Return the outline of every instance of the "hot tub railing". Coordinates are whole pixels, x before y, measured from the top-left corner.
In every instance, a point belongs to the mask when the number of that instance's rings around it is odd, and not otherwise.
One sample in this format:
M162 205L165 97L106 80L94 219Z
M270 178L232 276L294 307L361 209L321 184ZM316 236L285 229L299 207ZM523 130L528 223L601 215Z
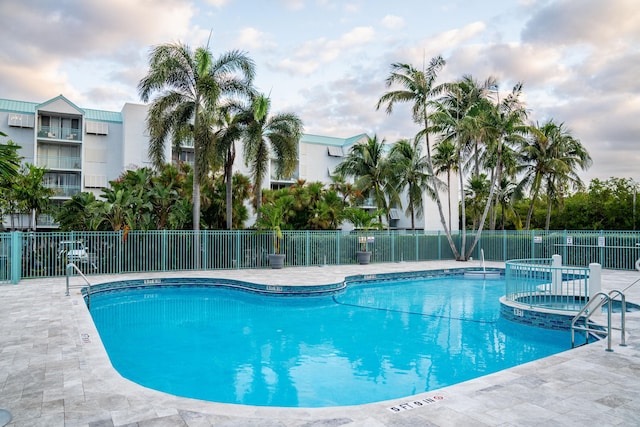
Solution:
M562 266L562 261L560 255L555 255L551 258L543 259L523 259L507 261L505 271L505 298L510 301L528 306L530 308L544 308L565 311L579 311L589 300L589 296L600 291L600 264L593 264L588 268L582 267Z

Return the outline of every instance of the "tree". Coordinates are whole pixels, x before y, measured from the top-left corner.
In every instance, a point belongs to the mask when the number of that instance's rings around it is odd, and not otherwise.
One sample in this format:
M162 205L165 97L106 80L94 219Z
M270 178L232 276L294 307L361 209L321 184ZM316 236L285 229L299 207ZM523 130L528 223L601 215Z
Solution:
M171 137L173 147L180 147L185 141L193 141L194 151L193 188L193 230L200 230L200 178L207 170L211 146L214 141L206 126L206 115L216 111L225 96L245 95L251 92L254 73L254 62L242 52L236 51L227 52L214 59L208 48L201 47L193 51L186 44L176 43L159 45L152 49L149 60L150 66L148 73L138 84L139 93L143 102L148 102L153 94L157 94L150 107L147 119L147 125L150 136L150 156L156 168L165 162L164 155L165 142Z
M577 139L572 136L563 123L557 124L553 120L549 120L542 125L537 124L531 128L530 137L525 140L521 150L521 161L520 172L524 174L520 184L520 188L530 188L530 204L525 225L526 230L530 228L534 205L539 196L541 190L546 186L547 196L547 217L545 228L548 229L550 220L552 202L560 197L565 186L571 186L576 189L582 187L583 183L577 173L577 168L584 170L590 166L592 161L587 151Z
M379 98L376 108L378 109L386 103L386 114L392 114L395 103L412 103L412 120L422 128L415 137L418 138L424 137L426 150L426 159L427 173L433 181L429 184L433 192L438 209L439 216L450 246L457 260L460 256L445 218L440 198L435 181L436 177L432 161L430 140L432 104L433 98L442 92L443 86L434 86L438 73L446 63L440 55L431 59L428 66L421 71L408 64L395 63L391 65L391 71L385 82L387 88L399 85L399 89L389 91Z
M251 166L251 173L254 189L256 210L259 212L262 201L262 187L264 178L268 170L272 155L275 156L276 175L280 177L289 177L295 170L298 163L298 146L302 133L303 125L301 119L293 113L281 113L269 116L271 101L267 96L260 94L253 98L251 106L251 113L246 130L244 149L245 163Z
M415 218L417 213L418 218L423 218L423 195L426 191L430 198L434 199L433 189L429 184L430 177L426 172L426 159L422 154L422 150L417 140L411 142L405 139L396 142L391 148L389 154L390 166L392 170L391 176L396 180L399 194L406 187L408 202L405 213L411 216L411 228L415 230Z
M59 225L60 231L89 231L93 230L92 226L93 218L92 213L93 207L97 201L93 193L87 192L82 192L73 195L71 199L64 202L57 211L54 216L55 220Z
M465 258L469 256L479 241L488 212L494 204L497 183L501 182L504 164L503 154L508 150L511 145L519 145L529 131L529 127L525 122L527 112L520 98L522 91L522 83L517 83L506 97L495 105L487 102L482 103L483 108L479 110L480 134L486 147L486 155L495 159L495 167L490 182L489 193L485 207L480 218L474 239L467 252Z
M21 147L15 144L9 139L6 144L0 144L0 179L3 180L9 179L17 174L20 166L21 158L18 154L18 151ZM0 132L0 136L7 137L7 134Z
M55 194L52 188L45 187L43 179L48 170L29 164L25 164L20 173L13 182L13 196L17 199L18 205L24 209L23 213L27 214L29 218L28 223L29 228L35 231L37 218L38 214L46 212L50 205L50 198Z
M379 212L378 222L382 223L381 213L388 215L390 206L399 202L398 192L393 185L391 167L384 155L384 140L380 141L375 135L373 138L368 137L366 142L353 145L342 162L336 166L335 172L346 177L354 177L355 181L354 185L362 194L372 198Z
M443 173L446 174L448 211L448 224L450 230L453 222L451 215L452 211L451 200L452 200L451 189L451 173L457 171L461 174L463 172L458 170L458 150L453 142L448 139L446 139L439 142L434 148L433 162L435 168L434 172L438 175Z

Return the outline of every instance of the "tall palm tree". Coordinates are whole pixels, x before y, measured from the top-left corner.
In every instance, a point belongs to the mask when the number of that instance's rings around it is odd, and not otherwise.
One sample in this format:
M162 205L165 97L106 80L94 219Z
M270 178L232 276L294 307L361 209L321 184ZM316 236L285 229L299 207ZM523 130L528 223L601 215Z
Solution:
M302 134L303 126L301 119L295 113L281 113L273 115L269 115L271 104L270 98L262 94L253 97L251 108L251 116L246 127L244 143L244 154L245 162L251 166L251 175L254 187L256 212L258 212L261 206L263 180L268 170L272 155L275 156L276 176L289 177L296 169L298 162L298 145Z
M452 199L451 190L451 173L457 171L462 174L462 172L458 170L458 157L459 153L457 148L451 140L447 139L441 141L436 145L434 147L433 161L435 169L435 173L439 175L443 173L446 174L448 211L448 221L449 227L451 230L452 222L452 208L451 203Z
M233 166L236 156L236 143L242 140L250 114L241 104L235 103L230 103L221 108L217 117L213 124L216 128L214 132L215 143L213 149L214 163L220 163L222 166L225 186L226 228L230 230L233 228Z
M353 145L348 154L341 163L336 166L335 172L343 176L355 178L355 185L362 194L373 198L374 202L380 213L377 222L382 223L381 213L384 212L388 217L390 206L395 203L399 203L398 195L391 179L391 168L384 154L385 140L380 140L375 136L373 138L368 136L366 142ZM389 196L389 202L386 200Z
M385 82L387 89L398 85L399 89L391 90L382 95L378 101L376 108L379 109L382 105L386 104L385 112L391 114L396 103L412 103L412 120L422 128L416 136L418 138L424 137L426 150L426 160L427 172L433 181L429 184L436 197L435 198L441 222L444 229L450 246L456 258L461 258L453 240L443 212L442 204L436 186L434 170L431 153L431 145L429 136L431 131L431 117L432 109L431 105L434 97L441 93L443 86L434 86L439 72L444 67L446 63L442 56L437 56L431 59L427 67L420 70L409 64L395 63L391 64L391 71Z
M451 143L455 148L455 153L451 153L457 161L455 168L459 178L461 230L467 230L466 214L465 174L468 170L472 170L471 177L479 177L481 168L481 155L483 147L480 143L485 139L486 129L482 122L483 114L488 105L489 88L496 84L495 78L489 77L482 83L476 80L470 75L465 75L458 81L451 83L442 83L443 95L433 103L435 110L432 115L432 131L440 135L439 143ZM468 257L466 249L466 232L462 232L459 259L464 260Z
M529 207L525 227L529 230L535 202L538 198L541 190L546 186L547 194L547 217L549 218L552 203L562 192L562 188L566 186L581 187L583 183L577 173L577 168L586 169L591 165L592 160L587 151L562 123L558 124L550 119L542 125L532 126L531 136L525 140L521 150L521 163L520 170L524 175L520 183L520 188L529 188L531 201ZM546 227L548 227L549 219L548 218Z
M501 182L504 164L503 155L509 146L521 144L531 128L525 123L527 116L527 112L520 98L522 91L522 83L517 83L509 94L496 104L484 101L480 101L482 108L479 109L479 122L481 126L481 132L488 156L492 156L495 160L495 167L490 182L490 188L485 207L480 218L474 239L467 251L467 257L469 256L479 241L489 210L494 204L497 183Z
M396 179L399 193L406 187L408 202L405 213L410 215L411 219L411 228L415 230L415 217L422 218L423 214L423 194L426 190L430 198L434 198L433 189L428 184L429 180L429 176L426 172L426 159L422 154L421 147L417 140L411 141L404 139L396 142L391 148L389 154L390 167L393 171L392 176Z
M171 138L173 147L180 147L185 141L193 141L194 150L193 191L193 230L200 230L200 179L207 167L207 154L213 141L205 127L206 120L204 115L216 110L225 96L244 95L252 91L252 83L254 75L254 63L247 55L238 51L231 51L214 58L208 48L200 47L194 51L187 45L180 43L158 45L152 50L150 56L150 68L147 75L139 82L138 89L142 100L147 103L153 94L157 94L150 107L147 119L147 125L150 136L149 155L157 168L164 163L164 149L166 140Z

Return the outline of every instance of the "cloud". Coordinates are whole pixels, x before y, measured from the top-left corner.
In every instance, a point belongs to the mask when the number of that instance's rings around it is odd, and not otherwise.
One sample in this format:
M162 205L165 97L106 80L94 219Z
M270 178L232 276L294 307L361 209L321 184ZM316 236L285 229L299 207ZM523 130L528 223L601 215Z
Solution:
M570 45L583 43L601 47L616 45L626 45L640 35L640 15L638 11L638 4L636 0L618 0L614 1L586 0L577 1L567 0L562 0L548 3L545 7L540 8L525 26L522 32L522 38L523 42L544 43L554 45Z
M94 79L93 85L110 84L109 79L100 69L90 75L87 64L97 62L106 70L118 68L124 70L141 66L147 62L146 54L149 45L179 40L188 36L207 39L208 32L204 32L190 26L190 21L195 12L192 6L179 0L161 0L154 3L154 8L145 3L120 0L105 2L98 0L73 0L48 4L45 13L40 0L5 0L0 3L0 16L11 17L0 24L0 38L3 42L3 48L0 54L0 93L7 97L11 93L31 94L35 101L46 99L63 91L65 95L80 103L86 98L78 93L76 82L66 80L72 75L80 75L82 79Z
M305 6L305 1L303 0L283 0L282 2L285 6L287 8L291 10L300 10L304 8Z
M271 35L250 27L247 27L240 30L237 42L238 46L250 50L258 50L268 48L272 48L276 46Z
M232 0L204 0L208 3L218 8L224 7L225 6L230 3L231 3Z
M375 32L372 27L357 27L344 34L339 39L328 40L325 38L320 38L308 41L303 44L297 49L293 58L284 58L272 67L294 74L308 75L318 69L321 65L330 63L360 47L365 45L374 40Z
M404 27L405 26L405 22L403 18L398 16L392 15L386 15L382 20L381 22L384 27L391 30L396 30Z
M392 54L395 58L405 58L401 61L417 64L422 64L425 57L429 58L460 47L481 34L485 31L486 27L485 23L481 22L473 22L463 27L451 30L443 31L427 38L425 38L410 46L394 50ZM398 59L396 59L389 62L398 62Z

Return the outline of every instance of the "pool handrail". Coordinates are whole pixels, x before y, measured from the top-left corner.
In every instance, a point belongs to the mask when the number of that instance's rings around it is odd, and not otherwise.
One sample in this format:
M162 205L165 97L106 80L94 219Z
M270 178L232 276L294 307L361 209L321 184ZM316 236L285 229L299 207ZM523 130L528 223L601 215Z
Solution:
M606 304L607 306L607 324L606 328L607 336L607 347L605 351L612 352L612 329L621 330L621 339L620 346L626 346L626 341L625 337L626 333L625 328L626 296L619 290L613 290L608 293L603 292L599 292L592 296L589 301L578 313L572 320L571 325L571 347L575 348L575 330L585 332L585 344L588 343L590 333L603 333L601 329L589 327L589 322L591 315ZM613 307L612 303L616 296L619 296L621 301L621 328L612 327L612 312ZM584 320L584 327L576 324L581 318Z
M90 310L90 304L91 284L86 277L75 263L69 262L66 266L66 289L65 296L70 296L70 272L74 270L82 277L87 285L87 306Z

